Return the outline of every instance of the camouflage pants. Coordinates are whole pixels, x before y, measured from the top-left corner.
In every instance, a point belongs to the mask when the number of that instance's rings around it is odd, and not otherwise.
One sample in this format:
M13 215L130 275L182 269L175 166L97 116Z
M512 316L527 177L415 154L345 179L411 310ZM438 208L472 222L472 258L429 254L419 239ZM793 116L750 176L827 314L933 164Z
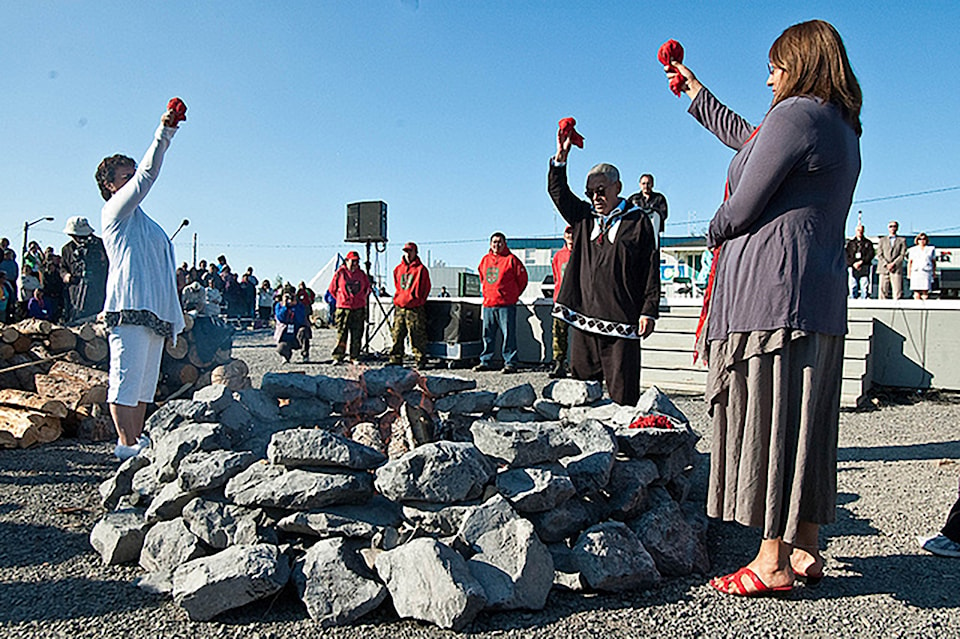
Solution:
M396 364L402 364L405 349L404 344L406 336L409 332L413 355L420 362L426 355L426 345L427 341L426 328L426 315L425 306L408 309L396 307L394 322L391 333L393 341L393 345L390 355L390 362Z
M552 333L552 341L553 361L558 362L565 361L567 357L568 345L569 324L557 318L553 318Z
M355 309L337 309L335 315L335 324L338 340L332 354L334 359L338 361L343 360L347 349L347 341L349 332L349 354L351 359L357 359L359 356L367 318L367 308Z

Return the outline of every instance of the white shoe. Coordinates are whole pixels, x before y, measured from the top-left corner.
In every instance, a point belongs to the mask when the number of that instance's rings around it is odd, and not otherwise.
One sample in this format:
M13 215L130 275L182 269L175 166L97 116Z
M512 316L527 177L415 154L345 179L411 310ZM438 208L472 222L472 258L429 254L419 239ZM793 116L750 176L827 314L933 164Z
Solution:
M141 450L139 444L132 446L127 446L118 442L115 447L114 454L119 460L124 461L139 454Z
M138 439L137 445L141 450L146 449L151 447L151 442L149 438L143 433Z
M941 534L928 538L918 537L921 548L935 555L954 558L960 558L960 544L952 540Z

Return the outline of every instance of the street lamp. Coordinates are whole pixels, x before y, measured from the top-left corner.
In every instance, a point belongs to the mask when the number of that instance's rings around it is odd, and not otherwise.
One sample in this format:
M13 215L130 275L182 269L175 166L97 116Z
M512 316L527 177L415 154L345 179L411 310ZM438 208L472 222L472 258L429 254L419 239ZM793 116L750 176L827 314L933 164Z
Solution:
M31 226L43 221L54 221L55 217L50 216L39 218L31 222L25 222L23 229L23 243L21 257L21 267L25 262L28 243L28 231Z

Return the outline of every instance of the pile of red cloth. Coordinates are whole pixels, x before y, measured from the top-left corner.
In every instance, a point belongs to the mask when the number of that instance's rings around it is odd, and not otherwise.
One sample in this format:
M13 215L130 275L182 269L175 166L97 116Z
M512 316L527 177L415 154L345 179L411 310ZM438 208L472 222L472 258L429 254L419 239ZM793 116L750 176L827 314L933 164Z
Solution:
M558 123L561 137L564 140L569 138L572 144L582 149L584 145L584 138L575 130L576 120L571 117L561 119Z
M170 99L167 106L167 110L173 112L175 117L174 121L174 125L186 120L186 114L187 108L184 102L179 97L175 97Z
M655 414L651 415L642 416L633 421L629 426L630 429L641 428L649 428L670 429L674 429L674 424L666 415Z
M670 89L678 98L685 87L685 80L676 68L671 63L672 61L683 62L684 52L683 48L680 43L670 38L659 48L658 55L658 59L660 63L668 67L668 71L678 74L670 81Z

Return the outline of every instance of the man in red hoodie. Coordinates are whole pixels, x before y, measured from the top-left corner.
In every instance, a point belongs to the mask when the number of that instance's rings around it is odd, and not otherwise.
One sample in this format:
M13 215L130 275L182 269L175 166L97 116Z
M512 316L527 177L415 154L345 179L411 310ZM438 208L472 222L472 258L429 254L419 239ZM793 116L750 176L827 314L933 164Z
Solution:
M550 378L562 378L567 376L567 366L566 362L568 349L569 325L561 319L554 317L552 327L552 345L554 365L549 375ZM567 226L563 235L564 245L554 256L552 260L552 270L554 281L553 298L555 302L560 290L565 270L570 258L573 241L573 230L572 226Z
M409 331L412 350L419 368L424 368L426 364L426 314L424 305L431 289L431 284L428 270L419 259L417 244L408 241L403 248L403 258L394 270L395 293L394 297L395 317L392 333L393 343L389 364L402 365L404 353L404 341Z
M473 370L482 371L494 370L492 363L496 335L498 330L503 334L502 354L504 362L502 373L507 374L517 372L516 304L528 281L527 272L522 262L509 251L506 238L503 233L497 232L492 235L490 241L490 249L480 262L479 269L483 295L482 328L483 351L480 356L480 364Z
M328 290L336 300L335 324L337 331L338 340L333 352L334 364L341 364L346 354L348 332L350 341L349 357L356 362L360 354L361 342L366 324L368 296L371 290L371 285L368 277L359 267L359 254L351 250L346 256L344 264L336 271Z

